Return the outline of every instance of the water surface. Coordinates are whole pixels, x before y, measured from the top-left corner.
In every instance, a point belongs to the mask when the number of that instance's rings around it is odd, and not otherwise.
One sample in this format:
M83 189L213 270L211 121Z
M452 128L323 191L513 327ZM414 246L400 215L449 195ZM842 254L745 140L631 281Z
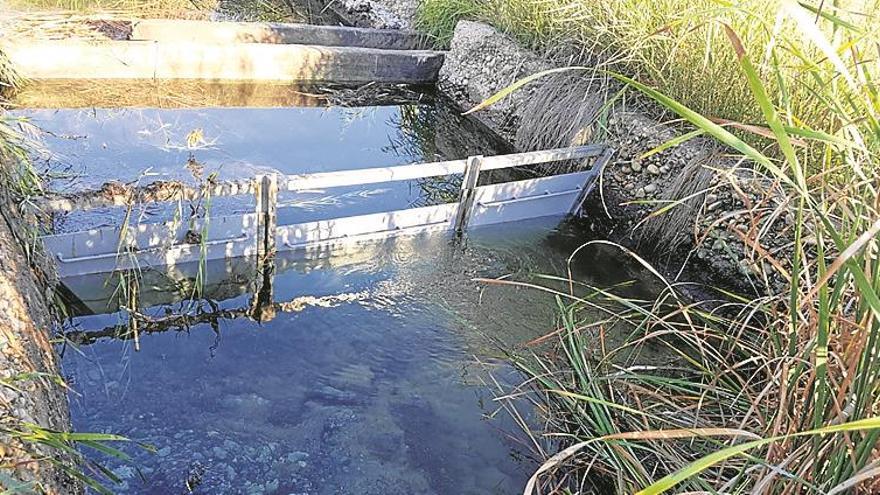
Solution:
M341 250L313 259L281 254L271 283L274 306L258 320L246 317L260 279L254 260L222 260L207 267L204 297L191 300L192 290L172 291L158 272L145 272L141 311L157 321L153 333L142 327L136 351L132 337L110 338L126 330L115 294L115 279L98 277L67 281L80 303L67 335L76 342L62 346L64 373L70 383L73 424L77 431L113 432L156 446L155 455L130 443L121 446L134 460L101 459L124 482L112 489L121 493L373 494L416 493L517 493L534 468L526 440L495 400L495 382L506 388L522 380L504 361L505 352L557 328L554 297L536 290L479 283L477 277L534 280L537 273L564 274L567 256L585 236L578 228L559 229L560 217L473 230L462 243L442 234L406 237ZM222 178L240 178L267 171L291 174L350 169L499 153L495 147L443 112L425 105L358 108L182 108L18 110L24 128L43 144L42 165L60 176L50 186L63 193L93 187L107 181L196 180L187 164L194 161ZM411 182L283 195L280 224L448 201L442 183ZM576 278L606 286L644 275L611 249L588 250L575 264ZM119 208L60 218L60 231L119 223ZM249 211L252 206L247 198L217 204L221 214ZM190 288L199 269L176 269L176 284ZM168 212L145 208L136 217L154 222ZM173 324L180 311L193 316L185 325ZM534 411L522 403L522 414L533 421Z
M134 352L132 340L105 339L65 351L64 368L77 393L72 396L74 425L81 430L116 432L157 446L156 456L128 446L147 480L143 481L126 465L113 466L126 480L123 493L162 493L176 491L196 472L202 480L198 493L517 493L533 469L524 437L493 400L490 376L509 387L521 379L504 363L502 349L512 349L555 328L553 298L538 291L481 285L474 278L507 276L522 280L538 273L562 273L564 236L547 221L534 221L513 226L484 228L472 234L465 249L443 235L401 238L320 260L280 260L274 283L274 301L312 301L288 306L262 325L244 317L197 324L183 332L169 331L140 337L140 352ZM117 324L117 315L97 315L77 319L79 329L99 329ZM250 293L215 303L226 309L248 306ZM638 274L624 263L617 274L624 277ZM523 415L531 417L533 411L521 403ZM151 311L159 319L165 314L161 307Z

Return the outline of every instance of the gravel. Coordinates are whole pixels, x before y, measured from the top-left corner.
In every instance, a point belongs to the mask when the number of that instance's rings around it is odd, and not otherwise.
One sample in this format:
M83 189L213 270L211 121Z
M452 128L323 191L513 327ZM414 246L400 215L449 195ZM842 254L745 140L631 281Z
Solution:
M633 248L671 273L677 273L685 259L693 259L684 277L749 292L777 291L783 281L772 278L769 289L754 274L760 267L754 263L755 252L747 248L729 222L718 221L727 217L735 220L734 225L747 225L746 204L737 189L745 190L752 205L766 198L776 204L781 204L782 193L769 181L749 169L738 169L732 174L715 175L710 184L694 184L689 178L701 176L694 170L729 170L738 165L725 157L716 143L704 138L693 139L678 146L645 156L651 150L679 135L677 130L652 117L658 110L643 102L635 106L613 108L607 120L607 142L617 150L615 160L607 167L603 177L601 194L594 193L586 202L584 210L597 234ZM456 27L448 55L440 72L439 89L462 110L469 109L522 77L554 67L551 62L522 47L489 25L462 20ZM531 96L542 89L540 81L531 84L472 116L511 144L523 120L522 111ZM648 198L675 201L690 197L686 204L672 210L676 218L654 218L643 222L657 206L641 200ZM765 236L762 240L777 248L777 258L787 258L785 243L790 242L790 230L774 223L768 231L780 234L775 238ZM711 193L698 194L688 188L697 185L712 188ZM696 258L687 256L689 252L697 253ZM713 241L724 238L723 245Z

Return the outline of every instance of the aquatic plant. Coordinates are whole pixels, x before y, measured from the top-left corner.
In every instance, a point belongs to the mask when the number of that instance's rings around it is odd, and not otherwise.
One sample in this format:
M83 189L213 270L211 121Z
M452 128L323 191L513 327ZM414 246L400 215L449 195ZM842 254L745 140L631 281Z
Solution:
M854 22L860 16L836 6L821 9L789 2L779 8L780 24L752 39L769 40L765 45L745 44L736 25L706 17L704 26L722 34L721 40L707 39L711 56L735 61L736 67L713 82L717 90L695 98L726 99L729 87L744 87L757 114L748 121L765 129L765 138L747 140L702 114L699 104L691 106L663 92L669 81L606 72L681 117L697 131L718 140L766 179L766 195L740 212L748 227L742 234L749 248L750 266L762 280L784 280L785 292L768 289L757 298L725 293L720 300L692 302L681 294L683 285L667 279L634 254L667 288L650 302L627 300L604 288L588 287L589 297L571 280L570 291L555 290L562 317L554 352L516 359L546 417L548 433L561 444L561 451L545 460L525 491L606 483L619 492L659 493L672 489L704 493L876 493L880 471L880 272L875 256L880 246L880 214L876 186L880 177L878 97L869 33ZM791 241L781 252L763 248L779 218L790 218L785 235ZM648 350L664 349L673 359L658 362L644 357ZM488 99L487 104L546 74L537 74ZM609 345L606 336L612 332L630 335L623 344ZM755 29L763 27L762 9L747 13ZM734 188L740 179L735 170L721 175ZM654 213L660 215L676 205L664 205ZM795 139L809 141L809 146L794 146ZM571 255L582 255L595 241ZM755 50L764 55L760 64L754 57ZM566 70L595 72L587 67Z
M189 284L179 280L166 280L169 284L175 286L188 303L185 313L196 307L203 295L203 290L206 284L207 244L211 215L212 191L217 182L218 175L216 171L204 176L204 166L191 155L184 167L190 172L197 185L196 197L191 200L178 199L173 219L170 223L169 233L172 241L197 246L199 250L198 269L194 280ZM129 338L133 340L135 350L140 350L140 324L149 323L153 320L142 313L140 299L145 269L140 266L137 256L140 247L135 244L132 230L136 207L144 205L144 199L138 194L129 194L120 228L116 250L115 267L104 284L114 287L111 298L122 311L125 318L124 324L117 327L124 331L116 336L120 338ZM204 144L200 128L187 134L187 148L194 149ZM183 224L187 228L181 240L173 238ZM145 176L141 176L132 189L141 191L137 184Z

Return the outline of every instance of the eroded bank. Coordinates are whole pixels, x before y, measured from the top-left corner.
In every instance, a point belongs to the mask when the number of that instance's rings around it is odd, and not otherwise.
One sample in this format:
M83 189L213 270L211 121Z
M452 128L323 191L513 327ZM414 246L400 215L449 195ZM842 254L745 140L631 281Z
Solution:
M34 243L34 225L24 220L9 182L16 178L7 156L0 164L3 180L0 184L0 292L0 462L1 486L12 489L12 479L20 483L23 489L53 493L77 493L81 488L62 468L61 463L68 461L64 453L47 444L56 439L52 433L70 431L67 390L59 374L59 361L50 338L58 320L54 308L54 265Z

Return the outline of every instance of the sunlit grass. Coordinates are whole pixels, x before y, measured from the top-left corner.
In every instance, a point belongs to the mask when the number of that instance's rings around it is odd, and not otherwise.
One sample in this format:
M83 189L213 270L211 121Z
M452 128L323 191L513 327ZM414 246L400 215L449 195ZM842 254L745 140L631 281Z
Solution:
M798 4L781 0L734 0L730 2L711 0L564 0L557 2L542 0L424 0L419 11L419 25L442 44L448 43L457 20L464 18L483 20L516 37L532 48L567 57L577 54L591 65L598 63L651 84L659 90L705 116L749 123L761 123L763 117L746 81L735 76L740 73L737 59L727 47L724 23L740 34L745 50L761 75L771 99L795 122L808 123L822 131L835 132L848 121L835 109L852 98L862 98L842 77L822 82L828 87L819 87L811 74L811 65L827 56L816 45L802 42L808 34L798 28L798 21L780 14L782 4ZM838 57L851 65L854 58L865 62L853 76L876 82L880 76L877 47L880 42L880 3L876 0L842 0L835 2L805 2L811 6L824 5L820 15L801 8L806 19L824 18L820 31L836 47ZM864 137L875 147L880 140L877 136L869 134ZM760 145L763 140L748 138L749 143Z
M89 14L105 12L123 13L141 17L158 18L175 18L182 17L186 18L208 16L217 4L217 0L10 0L6 3L12 10L35 11L65 11Z
M529 489L581 486L598 481L620 493L659 493L671 489L692 493L877 493L880 489L880 272L876 257L880 246L880 148L876 32L878 20L833 6L818 12L813 5L743 2L724 3L708 2L618 2L580 4L584 15L616 13L615 23L585 22L597 40L611 36L602 48L622 40L617 30L634 32L627 44L609 50L627 55L605 66L618 70L605 73L718 141L747 168L763 176L764 197L729 214L747 224L745 257L759 269L759 278L785 280L785 291L743 296L728 293L725 300L690 303L670 280L661 295L649 303L624 299L597 287L558 293L561 313L560 336L552 354L539 353L517 361L543 413L547 431L565 447L537 472ZM721 116L761 126L766 137L735 135L713 118ZM608 345L604 336L611 331L631 334L623 346ZM659 363L644 360L641 350L663 351L672 359ZM766 249L772 236L784 236L785 249ZM735 189L740 179L731 172L721 182ZM792 218L781 234L774 228L780 218ZM570 23L581 23L573 12L558 13ZM665 19L643 26L635 16ZM623 4L635 9L637 14L614 11ZM568 68L594 75L594 68ZM877 4L859 6L876 13ZM509 18L498 8L500 24ZM531 36L537 46L544 34Z

